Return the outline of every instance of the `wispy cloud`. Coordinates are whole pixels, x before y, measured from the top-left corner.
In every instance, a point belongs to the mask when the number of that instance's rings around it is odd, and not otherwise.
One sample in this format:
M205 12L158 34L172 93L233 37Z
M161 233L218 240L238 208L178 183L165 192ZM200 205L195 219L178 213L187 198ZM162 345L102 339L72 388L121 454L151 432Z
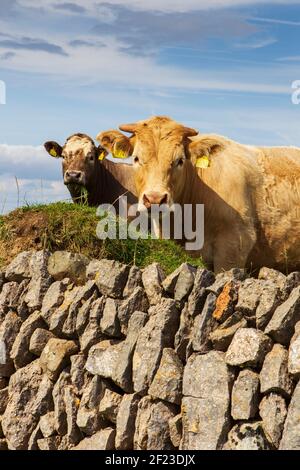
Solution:
M235 47L239 48L250 49L258 49L266 47L274 44L277 43L277 39L275 38L269 37L271 38L264 38L248 41L250 42L239 43L235 44Z
M282 25L291 26L300 26L300 22L298 21L286 20L271 18L250 17L247 18L250 20L252 20L256 22L260 22L265 23Z
M41 39L29 37L13 37L10 35L4 36L6 35L1 34L0 43L0 48L6 48L16 50L22 50L41 51L46 52L52 54L56 54L64 56L68 56L67 55L63 48L55 44L46 41Z

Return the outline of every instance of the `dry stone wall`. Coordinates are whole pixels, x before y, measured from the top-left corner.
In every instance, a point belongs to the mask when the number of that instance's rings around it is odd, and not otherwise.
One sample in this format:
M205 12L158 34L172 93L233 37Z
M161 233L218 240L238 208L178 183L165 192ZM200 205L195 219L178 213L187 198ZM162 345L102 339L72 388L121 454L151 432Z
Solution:
M0 275L0 450L64 450L71 449L132 450L207 449L239 450L300 449L300 273L293 273L287 276L270 269L263 268L256 279L248 278L244 270L236 269L216 275L211 272L184 264L167 278L158 264L153 264L142 271L136 267L129 267L110 260L90 260L76 253L22 252Z

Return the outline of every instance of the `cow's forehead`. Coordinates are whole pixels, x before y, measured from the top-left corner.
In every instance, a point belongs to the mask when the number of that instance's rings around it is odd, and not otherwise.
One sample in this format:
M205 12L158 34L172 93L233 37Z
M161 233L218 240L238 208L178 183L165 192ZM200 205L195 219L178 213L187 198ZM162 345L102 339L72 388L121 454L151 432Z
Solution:
M74 136L69 139L66 143L64 147L64 151L68 154L72 154L74 155L79 151L77 150L81 150L84 156L86 156L91 152L93 151L94 147L94 146L93 142L89 139L85 137L82 138L77 136Z

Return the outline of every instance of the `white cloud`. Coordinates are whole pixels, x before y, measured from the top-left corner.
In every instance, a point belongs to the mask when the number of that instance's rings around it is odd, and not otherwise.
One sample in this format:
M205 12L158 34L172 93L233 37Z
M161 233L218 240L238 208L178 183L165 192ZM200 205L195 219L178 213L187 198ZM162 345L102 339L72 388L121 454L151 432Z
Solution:
M251 49L257 49L266 47L271 45L277 43L277 39L273 38L269 37L271 38L265 38L254 40L250 42L240 43L236 44L236 47L240 48Z

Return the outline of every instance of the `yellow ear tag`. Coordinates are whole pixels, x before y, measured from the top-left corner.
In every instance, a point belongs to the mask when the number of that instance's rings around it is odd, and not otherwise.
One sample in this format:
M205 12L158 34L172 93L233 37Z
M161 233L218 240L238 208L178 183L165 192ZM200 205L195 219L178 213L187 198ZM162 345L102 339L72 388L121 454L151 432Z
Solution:
M99 155L99 159L100 161L104 160L105 156L106 156L106 152L104 151L100 153L102 154Z
M210 167L210 161L208 157L207 156L204 156L197 158L196 163L196 168L200 168L204 169Z
M126 159L127 157L127 155L121 150L119 150L117 151L113 154L114 159L115 158L122 159Z
M55 149L53 147L50 151L50 155L53 157L57 157L57 153Z

